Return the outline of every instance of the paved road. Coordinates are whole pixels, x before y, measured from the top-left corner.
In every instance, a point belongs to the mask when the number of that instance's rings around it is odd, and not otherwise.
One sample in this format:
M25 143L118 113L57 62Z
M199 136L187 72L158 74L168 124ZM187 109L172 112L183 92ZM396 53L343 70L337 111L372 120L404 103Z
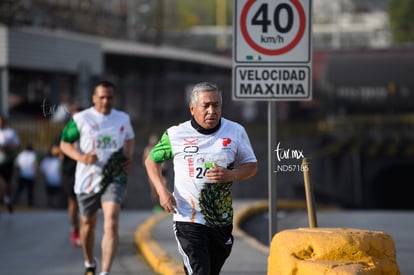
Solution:
M83 273L82 254L79 248L72 247L69 241L69 228L66 212L62 210L58 211L36 210L38 211L16 211L12 217L0 212L0 274L9 275L47 275L51 274L68 275L78 275ZM343 227L385 231L391 235L395 242L397 254L397 262L403 275L409 275L414 274L414 265L412 261L414 257L414 239L411 234L414 230L414 211L338 211L318 211L318 221L319 227ZM121 214L120 229L120 246L113 267L112 274L123 275L139 274L146 275L156 275L136 249L134 235L138 226L146 222L153 212L143 210L123 210ZM266 274L267 254L252 247L250 243L244 242L239 235L231 256L223 268L223 274L233 274L259 275ZM171 256L179 261L176 245L171 233L171 222L169 217L154 226L152 233L154 238ZM303 211L297 211L286 213L280 210L278 222L279 231L287 228L308 227L307 213ZM250 232L265 244L269 243L263 236L268 236L268 218L267 213L254 216L246 222L250 224L250 229L242 227L248 234L251 228L255 228L257 232ZM97 240L101 240L102 232L102 217L99 217ZM94 250L100 251L98 241Z
M73 247L69 241L69 225L66 212L62 210L57 211L33 210L31 211L17 211L11 216L2 212L0 216L0 274L7 275L46 275L51 274L68 275L83 274L83 258L80 248ZM134 234L139 224L143 223L152 213L151 211L142 211L122 210L120 224L120 243L117 255L112 270L112 274L123 275L141 274L146 275L154 275L149 266L136 250ZM102 216L100 216L98 226L95 251L100 254L100 241L102 234ZM99 261L101 255L97 254Z

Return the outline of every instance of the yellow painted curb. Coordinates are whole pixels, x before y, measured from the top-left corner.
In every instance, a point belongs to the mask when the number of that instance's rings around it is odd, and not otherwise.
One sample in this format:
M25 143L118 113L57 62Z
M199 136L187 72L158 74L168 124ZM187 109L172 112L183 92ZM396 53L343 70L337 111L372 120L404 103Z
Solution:
M170 216L168 213L161 213L148 219L145 223L138 227L135 233L135 241L138 248L148 263L154 271L160 274L165 275L178 275L185 274L181 263L173 259L161 248L157 242L152 239L151 231L154 226L160 221Z

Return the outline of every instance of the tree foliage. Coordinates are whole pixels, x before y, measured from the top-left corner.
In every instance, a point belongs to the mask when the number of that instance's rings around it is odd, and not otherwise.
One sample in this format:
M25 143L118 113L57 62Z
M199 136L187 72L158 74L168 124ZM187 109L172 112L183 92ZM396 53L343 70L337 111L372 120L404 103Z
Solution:
M396 42L414 42L414 0L392 0L389 6L389 10L388 10L391 28L393 39Z

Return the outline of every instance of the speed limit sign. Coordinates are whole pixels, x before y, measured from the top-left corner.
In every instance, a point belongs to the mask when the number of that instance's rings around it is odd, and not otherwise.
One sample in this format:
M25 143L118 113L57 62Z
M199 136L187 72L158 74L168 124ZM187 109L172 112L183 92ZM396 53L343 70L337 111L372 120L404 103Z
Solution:
M254 63L259 62L278 63L309 62L311 53L310 44L310 29L311 25L310 16L311 5L310 0L273 0L269 1L257 0L235 0L235 6L237 17L234 23L235 29L235 62L241 62Z
M233 74L234 89L233 99L238 100L252 99L257 100L311 100L311 94L311 12L311 0L234 0L234 29Z

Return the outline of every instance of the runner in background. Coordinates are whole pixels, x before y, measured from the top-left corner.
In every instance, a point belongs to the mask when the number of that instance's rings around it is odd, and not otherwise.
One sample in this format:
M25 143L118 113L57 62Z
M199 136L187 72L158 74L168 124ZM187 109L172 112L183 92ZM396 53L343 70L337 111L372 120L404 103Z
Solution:
M20 144L20 140L18 135L16 131L7 125L6 118L0 114L0 176L3 180L4 184L4 188L3 201L6 206L9 213L13 213L12 195L12 191L11 182L12 178L14 169L14 161L16 156L17 156Z
M61 165L62 163L59 153L55 150L52 145L48 153L42 160L40 164L40 170L43 176L44 181L46 189L47 201L47 208L62 208L64 205L62 185Z
M76 199L76 195L74 191L75 177L76 165L76 161L64 154L60 149L60 145L61 135L59 135L55 142L53 146L53 150L58 154L59 154L62 161L62 185L64 193L67 199L67 211L69 219L70 227L70 241L74 247L79 247L81 246L79 227L80 229L79 220L79 213L78 204ZM70 114L70 118L72 118L74 114L78 113L81 109L80 105L76 103L71 103L69 107Z
M96 84L92 96L93 106L75 114L71 120L67 123L63 131L60 146L63 153L77 161L75 180L75 191L79 205L81 228L80 232L82 249L84 255L85 275L95 275L97 266L94 250L95 234L99 208L102 208L104 232L101 243L101 275L109 274L117 250L119 238L118 233L120 212L122 203L126 195L126 186L128 178L128 172L132 169L135 144L135 134L128 114L122 111L113 108L116 92L115 85L107 81L102 81Z
M148 139L148 144L145 146L142 157L142 164L145 168L145 160L153 147L155 146L159 139L158 135L154 134L151 134ZM159 198L154 186L151 182L151 181L149 177L147 178L151 191L151 197L153 205L153 211L156 213L162 212L163 208L159 205ZM167 179L168 165L166 162L162 163L162 170L163 182L166 187L167 183Z
M27 194L27 204L30 208L34 206L34 189L37 176L38 172L38 166L39 166L37 153L36 153L31 144L27 144L24 150L19 153L15 161L15 165L18 169L18 175L17 188L13 200L13 204L15 205L19 204L19 201L22 193L26 188Z

